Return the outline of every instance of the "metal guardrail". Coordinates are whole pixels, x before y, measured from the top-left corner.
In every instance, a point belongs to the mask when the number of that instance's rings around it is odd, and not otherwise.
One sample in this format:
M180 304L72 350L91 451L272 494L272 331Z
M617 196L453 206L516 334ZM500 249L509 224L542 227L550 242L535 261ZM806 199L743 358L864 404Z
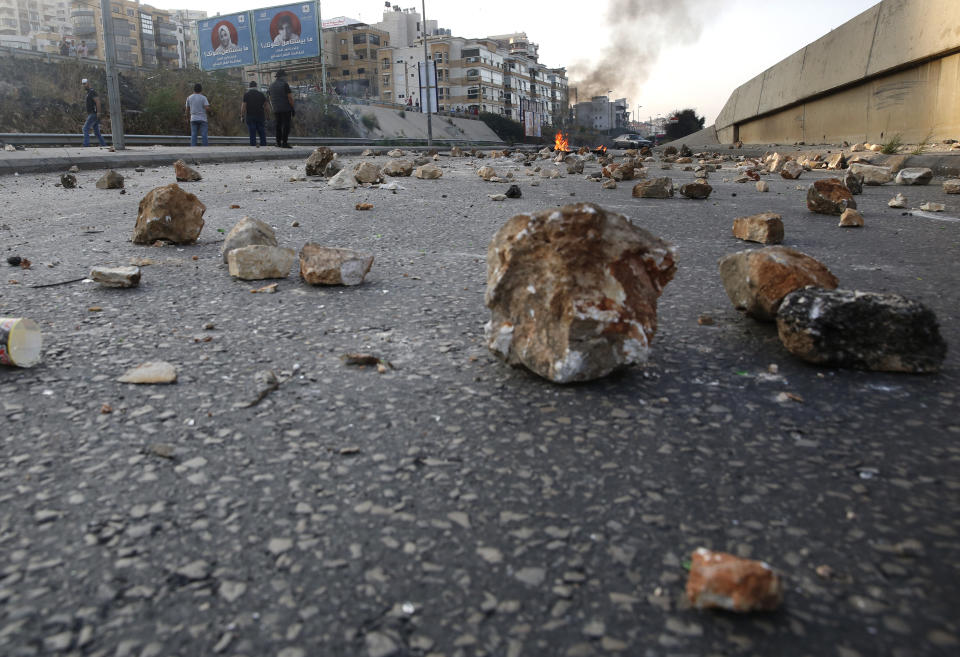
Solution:
M364 146L377 147L426 145L427 139L400 138L377 140L362 138L334 137L291 137L289 141L293 145L312 146ZM59 146L81 146L83 138L81 134L27 133L0 133L0 142L5 144L54 147ZM190 146L190 135L132 135L128 134L124 136L126 145L137 146L161 145L166 146ZM489 147L505 146L503 142L497 141L458 139L435 139L432 143L443 146L466 145ZM209 144L215 146L239 145L249 145L249 138L245 136L209 136ZM104 134L104 139L110 144L110 134Z

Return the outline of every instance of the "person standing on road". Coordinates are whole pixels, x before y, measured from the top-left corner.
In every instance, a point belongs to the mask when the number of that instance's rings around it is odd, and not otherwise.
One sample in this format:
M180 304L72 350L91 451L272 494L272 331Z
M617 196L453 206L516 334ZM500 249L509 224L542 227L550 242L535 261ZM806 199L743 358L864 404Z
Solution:
M86 90L85 103L85 107L87 114L87 118L82 128L83 138L83 147L88 147L90 144L90 131L92 129L99 142L100 146L107 146L102 136L100 130L99 114L100 110L100 102L96 91L92 88L88 79L84 78L81 83Z
M267 88L276 123L276 146L282 148L292 148L288 142L291 124L291 120L295 115L294 102L291 89L286 80L286 72L281 68L275 75L275 81Z
M191 129L191 146L197 146L198 134L201 136L203 146L208 146L208 120L207 111L210 107L209 101L202 93L202 85L198 83L194 85L194 92L186 99L185 110Z
M265 111L267 100L266 96L258 89L256 81L250 81L248 90L243 97L240 110L241 120L245 120L249 132L250 146L256 146L266 146L265 123ZM259 145L255 139L259 134Z

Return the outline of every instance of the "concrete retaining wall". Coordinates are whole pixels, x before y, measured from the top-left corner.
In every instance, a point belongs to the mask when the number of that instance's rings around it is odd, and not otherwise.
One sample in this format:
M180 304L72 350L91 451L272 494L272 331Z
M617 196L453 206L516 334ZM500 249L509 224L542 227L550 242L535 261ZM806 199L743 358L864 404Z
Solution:
M938 139L960 135L960 3L956 0L885 0L735 89L715 122L719 141L729 143L739 139L747 143L808 141L879 141L898 132L905 141L918 141L926 137Z
M368 105L343 105L342 107L352 115L359 130L367 132L365 136L375 139L405 138L410 139L427 139L427 117L425 113ZM478 120L434 115L431 120L433 137L437 139L452 139L482 142L500 142L499 137L484 123ZM373 117L375 121L373 129L367 129L363 123L363 116Z

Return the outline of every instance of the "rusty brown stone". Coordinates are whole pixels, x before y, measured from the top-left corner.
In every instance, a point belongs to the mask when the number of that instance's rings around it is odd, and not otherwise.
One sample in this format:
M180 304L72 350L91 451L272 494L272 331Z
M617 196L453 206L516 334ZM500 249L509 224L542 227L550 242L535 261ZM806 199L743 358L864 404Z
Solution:
M796 250L781 246L770 246L759 249L744 251L728 255L720 260L719 269L725 291L735 307L757 320L774 321L781 301L790 292L808 285L813 285L828 289L835 289L838 284L836 277L820 262Z
M842 180L835 178L830 178L815 181L809 186L807 196L807 206L810 211L821 214L835 215L839 216L848 208L856 208L857 206L852 194Z
M643 180L634 186L632 192L632 196L638 198L653 198L662 199L671 198L675 195L671 178L665 177Z
M175 175L177 182L194 182L202 180L201 174L189 166L181 159L174 162Z
M781 215L770 212L743 217L739 217L734 220L732 231L734 236L738 239L766 244L778 244L783 241L784 233L784 227Z
M563 383L596 379L626 365L645 363L657 325L657 299L676 271L672 246L631 223L625 217L592 204L579 204L512 217L496 234L488 247L486 304L492 315L485 329L489 349L512 365L522 365L552 382Z
M132 242L139 244L150 244L158 240L163 240L181 244L194 243L198 237L204 224L203 217L206 207L195 195L185 191L173 183L168 185L156 188L147 193L140 202Z
M783 585L779 576L767 563L745 559L726 553L699 548L691 555L691 567L686 586L686 594L692 606L699 608L716 608L736 612L769 611L776 609L782 601Z

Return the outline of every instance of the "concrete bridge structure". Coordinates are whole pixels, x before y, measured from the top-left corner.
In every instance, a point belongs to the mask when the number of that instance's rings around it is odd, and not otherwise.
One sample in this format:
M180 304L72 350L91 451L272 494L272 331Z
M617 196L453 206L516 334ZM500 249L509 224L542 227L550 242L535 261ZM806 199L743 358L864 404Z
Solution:
M864 141L881 142L897 134L907 143L917 143L925 139L960 138L960 0L884 0L735 89L716 120L714 128L718 142L770 143Z

